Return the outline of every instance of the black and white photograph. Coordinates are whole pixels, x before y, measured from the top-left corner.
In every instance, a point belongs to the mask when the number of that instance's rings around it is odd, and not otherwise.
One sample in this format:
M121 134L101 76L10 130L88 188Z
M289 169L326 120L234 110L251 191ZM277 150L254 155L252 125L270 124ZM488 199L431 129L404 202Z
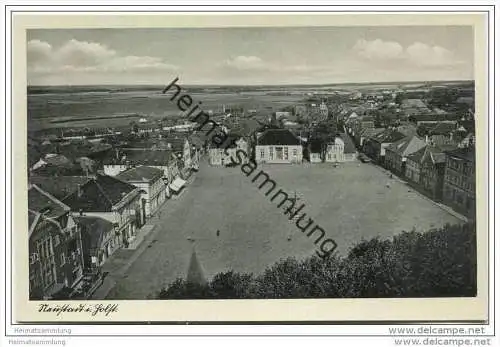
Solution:
M330 298L431 298L476 297L477 286L476 200L482 197L476 195L476 119L487 115L476 112L473 26L433 25L425 26L376 26L169 28L30 29L26 31L27 111L27 157L29 248L29 300L325 299Z

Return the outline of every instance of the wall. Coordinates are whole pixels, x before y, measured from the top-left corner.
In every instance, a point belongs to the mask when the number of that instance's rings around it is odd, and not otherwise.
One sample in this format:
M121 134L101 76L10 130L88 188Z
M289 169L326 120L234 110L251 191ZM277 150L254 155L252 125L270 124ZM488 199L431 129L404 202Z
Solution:
M303 158L302 146L261 146L257 145L255 154L257 163L301 163ZM283 159L278 159L276 148L283 148ZM285 147L288 151L288 159L285 159ZM295 149L296 153L296 156L293 155ZM261 150L264 155L261 157Z

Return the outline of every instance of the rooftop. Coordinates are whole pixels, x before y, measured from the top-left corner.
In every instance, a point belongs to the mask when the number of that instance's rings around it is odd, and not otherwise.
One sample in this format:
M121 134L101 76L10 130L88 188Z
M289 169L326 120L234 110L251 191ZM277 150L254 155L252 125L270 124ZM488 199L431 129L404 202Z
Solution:
M469 148L465 147L467 148L459 148L452 150L445 151L445 153L449 156L465 160L472 162L475 162L475 151L473 148Z
M426 145L425 141L416 136L410 136L412 137L407 137L395 142L388 146L387 150L397 153L402 156L406 156L417 151Z
M54 177L48 176L31 176L29 179L31 183L36 185L56 198L62 200L77 190L78 185L83 185L91 178L83 176L58 176L56 180Z
M381 143L390 143L395 142L404 138L406 136L405 135L398 131L391 129L386 129L386 130L375 135L370 138L374 140L375 141Z
M155 181L163 177L163 171L159 169L153 167L145 166L137 166L139 167L134 167L122 172L116 176L120 180L128 182L144 182Z
M46 216L50 218L56 218L60 216L69 211L69 207L65 204L40 188L36 185L32 185L28 191L28 209L36 213L44 214Z
M168 165L171 161L175 160L175 156L173 150L161 149L153 150L155 149L135 148L122 148L117 152L110 152L103 160L103 164L108 165L119 165L127 163L127 162L132 165L161 166Z
M344 144L344 153L355 153L356 151L356 149L354 143L353 143L351 138L345 133L340 133L340 135L339 137L343 140Z
M301 145L300 140L292 134L289 130L283 129L268 129L258 138L257 143L259 145Z
M128 194L135 190L138 192L136 187L126 182L110 176L98 174L94 178L89 180L76 191L63 200L70 207L72 211L77 211L81 210L85 211L104 212L110 212L113 206L117 204Z

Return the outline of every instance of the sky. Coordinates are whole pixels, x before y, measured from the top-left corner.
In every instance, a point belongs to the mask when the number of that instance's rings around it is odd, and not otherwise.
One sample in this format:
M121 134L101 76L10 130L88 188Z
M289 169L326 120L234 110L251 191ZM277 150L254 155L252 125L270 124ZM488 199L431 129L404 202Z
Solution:
M164 84L179 76L179 84L252 85L309 84L452 80L474 80L474 53L473 28L466 26L429 26L379 27L300 27L278 28L167 28L144 29L140 28L108 29L33 29L27 30L27 51L28 85L41 85Z

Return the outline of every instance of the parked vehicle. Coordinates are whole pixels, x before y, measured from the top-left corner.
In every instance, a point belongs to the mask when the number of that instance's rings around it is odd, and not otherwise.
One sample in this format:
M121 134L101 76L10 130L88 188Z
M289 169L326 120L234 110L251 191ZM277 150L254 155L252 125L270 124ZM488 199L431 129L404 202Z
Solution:
M371 162L371 159L367 156L364 154L360 154L359 156L359 160L364 163L367 163Z

